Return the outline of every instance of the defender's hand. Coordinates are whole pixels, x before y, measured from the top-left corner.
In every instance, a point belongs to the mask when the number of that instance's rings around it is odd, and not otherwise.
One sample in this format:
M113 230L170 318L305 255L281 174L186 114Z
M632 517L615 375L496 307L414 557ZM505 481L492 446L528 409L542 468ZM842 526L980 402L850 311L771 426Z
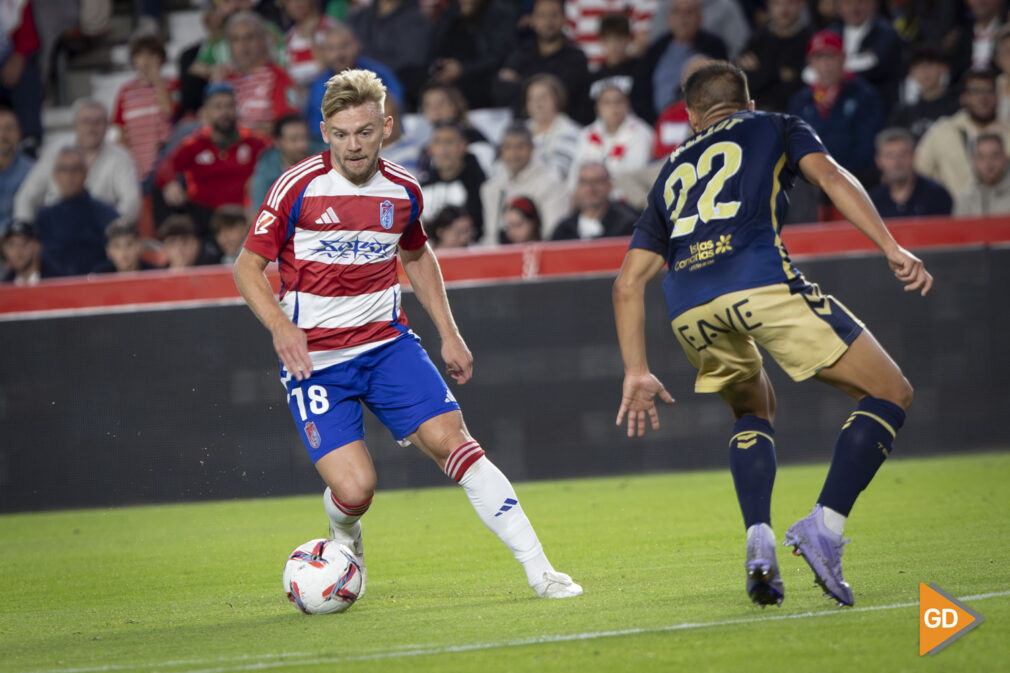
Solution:
M931 288L933 283L933 278L926 270L921 260L911 253L898 245L895 250L887 254L887 260L897 279L905 285L905 291L912 291L921 290L921 296L925 296Z
M296 380L301 381L310 377L312 373L312 362L307 351L307 338L305 332L288 320L272 328L273 345L285 368Z
M645 432L646 415L648 415L653 430L658 430L660 426L654 398L658 395L661 400L668 404L673 404L674 400L659 380L650 373L636 375L626 374L624 379L622 399L616 420L616 425L620 426L627 412L627 437L644 436Z
M472 378L473 356L460 335L456 335L442 341L441 355L446 367L447 374L453 378L457 384L464 384Z

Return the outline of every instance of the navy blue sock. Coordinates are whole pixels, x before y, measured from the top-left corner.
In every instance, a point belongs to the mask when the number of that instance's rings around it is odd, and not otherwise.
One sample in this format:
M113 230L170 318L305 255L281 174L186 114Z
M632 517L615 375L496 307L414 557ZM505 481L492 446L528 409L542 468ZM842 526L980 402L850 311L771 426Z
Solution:
M905 414L902 408L890 401L866 396L844 425L837 441L833 458L823 489L817 503L848 516L859 494L867 487L877 471L892 450L892 442L905 419Z
M747 415L739 419L734 426L733 435L729 443L730 457L730 467L746 528L759 523L770 523L770 506L777 465L774 448L774 429L768 421L752 415Z

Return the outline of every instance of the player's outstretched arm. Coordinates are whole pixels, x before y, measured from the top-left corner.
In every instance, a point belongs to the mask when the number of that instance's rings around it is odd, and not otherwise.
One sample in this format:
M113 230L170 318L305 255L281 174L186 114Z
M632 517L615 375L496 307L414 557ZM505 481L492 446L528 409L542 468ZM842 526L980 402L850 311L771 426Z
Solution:
M933 280L920 259L897 244L887 229L863 187L856 178L828 155L823 153L810 153L800 159L799 166L805 177L813 184L823 189L840 212L881 250L899 281L905 284L905 291L920 291L923 296L932 288Z
M675 402L662 384L649 370L646 356L644 295L646 284L662 270L665 262L661 255L642 249L631 249L627 254L618 277L614 284L612 294L617 331L625 370L621 404L615 422L619 427L627 414L627 433L629 437L645 435L647 417L655 431L659 429L659 419L655 404L655 396L669 404Z
M266 258L247 249L242 249L235 263L233 271L236 285L248 305L256 316L271 333L274 347L286 370L301 382L312 374L312 363L308 353L306 335L301 329L294 325L281 308L265 276L264 271L269 262Z
M426 243L418 249L410 250L401 247L399 251L402 265L415 294L434 323L442 341L441 355L445 364L447 373L459 384L465 383L472 377L473 357L461 336L451 313L439 265L428 244Z

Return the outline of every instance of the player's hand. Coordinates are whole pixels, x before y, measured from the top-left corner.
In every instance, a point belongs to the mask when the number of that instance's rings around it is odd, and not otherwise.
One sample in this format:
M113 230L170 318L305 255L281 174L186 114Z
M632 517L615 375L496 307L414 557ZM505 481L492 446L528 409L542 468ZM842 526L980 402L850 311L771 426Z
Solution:
M446 367L447 374L454 379L457 384L464 384L472 378L473 356L461 336L456 335L447 339L443 339L441 355Z
M312 363L307 350L307 338L305 332L288 320L279 324L271 329L274 347L285 368L296 380L301 381L310 377L312 373Z
M905 285L905 291L913 291L920 290L921 296L926 296L933 284L933 278L925 268L923 262L913 254L898 245L893 251L887 254L887 260L897 279Z
M621 404L616 419L616 425L620 426L627 413L627 437L644 436L646 427L646 416L648 416L653 430L658 430L660 426L654 399L657 395L664 403L673 404L674 400L659 380L647 371L645 374L626 374L624 379Z

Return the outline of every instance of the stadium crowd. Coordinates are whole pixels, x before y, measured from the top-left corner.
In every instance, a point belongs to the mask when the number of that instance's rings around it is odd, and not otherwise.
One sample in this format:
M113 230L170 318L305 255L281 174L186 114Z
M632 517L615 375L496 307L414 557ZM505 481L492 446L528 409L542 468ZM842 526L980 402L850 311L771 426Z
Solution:
M165 37L184 44L187 36L164 36L164 9L158 0L143 0L128 52L133 74L111 103L87 98L73 103L73 143L46 142L41 119L44 92L52 89L52 51L68 34L99 44L102 30L88 29L112 10L112 1L5 0L0 6L0 237L5 281L29 284L46 277L232 262L267 190L286 168L324 148L319 137L320 103L329 76L348 68L372 69L388 87L387 110L396 124L381 154L415 173L423 189L427 233L435 249L628 235L666 156L690 135L680 82L708 59L730 59L746 70L758 109L796 114L812 126L838 161L864 182L883 217L1010 213L1010 29L1003 0L473 0L207 0L200 11L207 34L168 64ZM793 189L790 222L837 218L813 187L800 183Z

